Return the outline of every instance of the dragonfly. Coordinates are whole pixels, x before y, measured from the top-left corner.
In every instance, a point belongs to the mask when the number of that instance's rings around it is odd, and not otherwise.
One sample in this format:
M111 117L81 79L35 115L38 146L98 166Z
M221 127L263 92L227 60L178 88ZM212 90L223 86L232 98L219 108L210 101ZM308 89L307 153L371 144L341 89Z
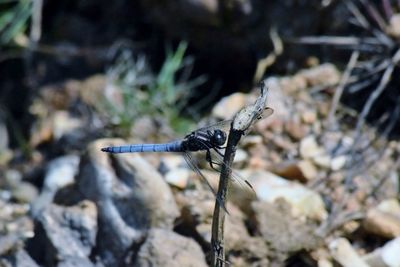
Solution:
M183 139L172 141L167 143L151 144L132 144L117 146L112 146L101 148L101 151L114 154L125 153L152 152L179 152L183 154L185 160L190 167L206 184L212 192L217 201L221 204L222 202L217 196L215 191L207 179L202 173L195 162L190 152L206 151L206 159L212 169L219 171L215 165L219 166L224 165L223 158L223 146L227 140L227 136L232 120L226 120L196 130L186 135ZM231 179L233 183L237 183L240 187L254 192L252 185L244 178L234 172L232 173ZM263 113L258 119L265 118L273 114L273 108L266 107Z

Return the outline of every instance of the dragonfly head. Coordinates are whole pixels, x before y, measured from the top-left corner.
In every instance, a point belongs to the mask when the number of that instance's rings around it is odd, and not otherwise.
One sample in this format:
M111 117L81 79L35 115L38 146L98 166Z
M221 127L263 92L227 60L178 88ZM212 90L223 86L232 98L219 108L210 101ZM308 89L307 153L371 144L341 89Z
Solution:
M213 131L213 133L210 140L213 145L217 146L221 146L225 143L227 136L225 132L221 130L217 129Z

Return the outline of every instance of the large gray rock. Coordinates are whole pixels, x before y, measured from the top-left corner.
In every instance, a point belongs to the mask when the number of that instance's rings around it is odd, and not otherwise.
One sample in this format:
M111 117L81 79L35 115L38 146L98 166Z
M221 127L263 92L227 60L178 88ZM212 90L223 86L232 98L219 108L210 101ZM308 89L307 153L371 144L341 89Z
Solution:
M179 212L171 191L169 187L155 168L137 154L109 155L100 151L102 147L122 144L122 141L112 140L99 140L89 145L88 150L82 161L77 183L80 191L85 197L94 201L98 205L99 219L99 233L97 243L97 250L104 264L108 266L114 266L119 263L126 252L132 245L140 243L146 230L153 227L172 229L174 220L178 217Z
M151 229L148 234L146 241L141 247L137 255L136 260L132 266L137 267L155 267L159 266L166 267L184 266L189 267L200 267L207 266L204 255L199 245L194 240L180 235L168 230L160 229Z
M49 162L46 168L46 172L44 180L44 184L41 192L38 198L32 203L31 208L31 213L33 217L38 216L46 207L52 203L57 192L61 189L74 183L74 178L78 171L79 163L79 157L75 155L67 155L55 159Z
M96 207L92 202L84 201L76 206L68 207L63 207L52 204L47 207L37 218L34 238L29 243L28 248L32 255L47 266L53 266L63 261L69 261L70 258L79 259L83 262L89 262L89 257L95 244L97 231L97 212Z
M39 266L29 255L26 251L22 249L18 249L9 255L4 255L0 256L0 266L9 267L39 267Z

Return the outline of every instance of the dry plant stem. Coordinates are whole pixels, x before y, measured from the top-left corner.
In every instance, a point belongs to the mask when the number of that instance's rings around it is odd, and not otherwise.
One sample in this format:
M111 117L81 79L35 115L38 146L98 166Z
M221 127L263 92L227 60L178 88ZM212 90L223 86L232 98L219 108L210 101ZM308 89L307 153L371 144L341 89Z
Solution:
M328 116L328 127L332 127L335 122L335 115L338 103L342 95L345 85L347 84L350 77L352 71L354 67L357 62L360 52L355 50L352 54L348 64L340 82L335 92L330 112Z
M226 208L226 200L229 181L231 174L231 168L234 158L236 151L236 147L243 133L235 130L231 128L229 135L227 146L224 157L224 163L222 166L221 173L217 195L222 202L223 206L220 206L217 201L216 203L213 216L212 231L212 237L211 242L213 251L212 266L225 266L224 237L224 231L225 211L223 207L224 205Z
M380 83L373 93L372 93L364 107L360 115L360 117L357 123L355 133L355 138L353 139L357 140L360 134L361 129L365 122L365 120L371 108L374 103L384 90L389 82L390 80L395 67L399 62L400 60L400 48L395 54L392 59L391 63L385 71L381 79Z
M261 82L261 94L255 103L255 104L244 108L236 114L232 122L224 157L224 162L222 166L217 197L223 203L216 202L213 216L211 244L213 250L211 262L214 267L216 266L221 267L226 265L224 245L224 231L225 211L228 188L229 181L231 176L231 168L235 154L237 145L243 135L256 120L260 117L264 110L267 96L266 91L265 84Z

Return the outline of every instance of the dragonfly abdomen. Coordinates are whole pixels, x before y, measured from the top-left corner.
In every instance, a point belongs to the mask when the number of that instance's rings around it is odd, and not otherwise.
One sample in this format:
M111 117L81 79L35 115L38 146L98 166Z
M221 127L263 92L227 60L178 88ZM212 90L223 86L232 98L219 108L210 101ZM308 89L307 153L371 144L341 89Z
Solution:
M180 141L174 141L176 142L172 142L163 144L134 144L130 145L116 146L107 147L100 149L104 152L113 153L125 153L146 152L183 152L183 149Z

